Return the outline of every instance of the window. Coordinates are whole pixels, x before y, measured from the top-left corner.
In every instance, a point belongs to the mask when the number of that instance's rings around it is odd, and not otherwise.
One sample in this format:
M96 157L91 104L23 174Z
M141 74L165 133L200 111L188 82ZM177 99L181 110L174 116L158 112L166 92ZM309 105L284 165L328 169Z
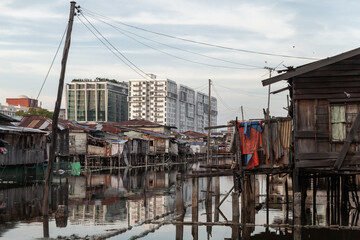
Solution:
M332 141L344 141L346 137L346 124L345 109L345 105L332 105L331 108L331 137Z

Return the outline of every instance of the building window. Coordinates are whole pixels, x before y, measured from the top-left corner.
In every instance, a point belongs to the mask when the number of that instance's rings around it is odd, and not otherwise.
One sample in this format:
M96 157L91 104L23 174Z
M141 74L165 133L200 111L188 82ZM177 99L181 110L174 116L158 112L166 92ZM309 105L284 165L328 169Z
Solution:
M346 122L345 109L345 105L332 105L331 108L331 137L332 141L338 142L339 141L344 141L346 137Z

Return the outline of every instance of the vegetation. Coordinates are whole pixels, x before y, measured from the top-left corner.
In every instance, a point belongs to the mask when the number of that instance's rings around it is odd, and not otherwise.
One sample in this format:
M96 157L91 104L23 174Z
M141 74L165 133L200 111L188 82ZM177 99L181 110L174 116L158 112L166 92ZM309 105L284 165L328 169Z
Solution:
M16 116L28 117L31 116L41 116L45 117L52 118L53 115L54 114L46 109L44 109L31 108L26 112L22 110L16 112Z

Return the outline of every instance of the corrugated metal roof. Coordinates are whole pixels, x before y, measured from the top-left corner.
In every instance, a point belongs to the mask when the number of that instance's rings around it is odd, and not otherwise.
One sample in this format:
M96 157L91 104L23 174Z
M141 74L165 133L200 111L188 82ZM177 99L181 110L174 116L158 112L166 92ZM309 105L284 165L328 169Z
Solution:
M0 126L0 131L11 132L21 132L36 133L47 134L45 133L47 132L36 129L24 127L15 126L1 125Z

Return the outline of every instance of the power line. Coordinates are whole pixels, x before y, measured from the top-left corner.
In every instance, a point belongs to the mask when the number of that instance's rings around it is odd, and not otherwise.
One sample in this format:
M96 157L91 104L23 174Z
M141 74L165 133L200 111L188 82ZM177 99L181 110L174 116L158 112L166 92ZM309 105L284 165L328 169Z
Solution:
M243 69L251 70L256 69L263 69L263 67L248 64L244 64L219 58L210 56L203 54L184 49L173 46L145 37L130 31L128 31L124 29L120 29L119 27L107 22L102 20L95 15L91 13L87 13L95 19L104 23L112 27L121 33L130 38L132 38L122 32L126 32L130 34L146 40L171 48L181 51L204 57L215 60L233 64L249 67L252 69L242 68ZM139 42L139 41L133 38L131 39L133 39L138 42ZM144 44L140 42L141 44L145 45Z
M44 86L46 82L53 65L58 53L65 35L68 27L68 25L67 25L63 34L60 42L56 51L55 56L54 56L50 66L48 70L44 80L38 94L36 98L37 101L39 97Z
M78 15L78 18L84 25L87 29L93 33L95 37L99 39L112 53L116 56L125 64L129 67L144 79L148 79L148 78L145 72L138 67L123 54L113 45L106 39L88 19L82 14L81 14L85 19L100 36L114 49L117 53L121 55L124 59L120 58L114 51L97 36L81 19ZM138 72L139 71L144 74L144 76Z
M201 45L218 48L248 53L262 55L278 57L291 58L309 60L320 60L316 58L306 57L278 54L249 50L230 47L214 44L203 42L188 39L174 36L168 34L160 33L155 31L149 30L139 27L124 23L120 21L115 21L125 26L133 28L139 30L162 36L170 38L184 41ZM105 17L103 15L99 14L96 13L85 8L84 8L86 11L100 16Z

